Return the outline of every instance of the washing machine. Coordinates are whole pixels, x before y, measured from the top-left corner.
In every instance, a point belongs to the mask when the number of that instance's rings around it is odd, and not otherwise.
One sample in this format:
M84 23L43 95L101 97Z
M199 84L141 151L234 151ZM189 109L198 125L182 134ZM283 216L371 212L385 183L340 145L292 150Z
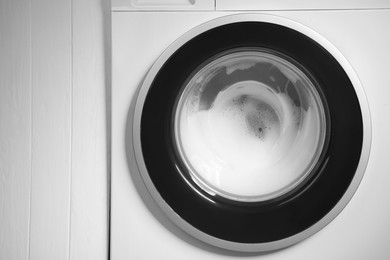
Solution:
M390 2L365 0L356 1L182 0L112 0L112 150L110 232L110 253L111 259L274 259L390 259L390 167L388 161L390 122L389 115L390 75Z

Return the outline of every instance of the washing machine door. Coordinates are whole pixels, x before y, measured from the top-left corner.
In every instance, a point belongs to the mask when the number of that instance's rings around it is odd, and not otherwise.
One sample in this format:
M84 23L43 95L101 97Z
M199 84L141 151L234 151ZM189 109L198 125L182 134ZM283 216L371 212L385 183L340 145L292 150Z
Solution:
M231 250L246 251L267 251L289 246L315 233L332 220L345 206L353 195L363 175L368 158L370 143L370 122L368 108L362 87L348 63L330 43L306 27L286 19L268 15L250 15L246 14L223 17L204 24L187 33L166 50L149 72L140 90L135 110L133 136L137 163L146 187L154 199L171 220L191 235L210 244Z

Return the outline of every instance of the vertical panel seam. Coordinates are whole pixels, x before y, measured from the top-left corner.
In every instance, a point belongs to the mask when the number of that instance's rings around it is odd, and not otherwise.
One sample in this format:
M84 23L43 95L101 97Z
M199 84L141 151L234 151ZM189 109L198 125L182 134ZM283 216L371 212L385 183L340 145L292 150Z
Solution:
M103 32L104 42L108 43L104 45L104 57L108 57L108 62L105 58L105 66L109 64L109 75L105 75L105 90L106 110L106 127L107 131L106 135L107 141L106 140L107 158L107 259L110 260L111 258L111 210L112 202L111 204L112 188L111 184L112 182L112 39L112 23L111 0L107 6L109 7L106 19L108 19L109 26L105 29L109 30L108 34L106 30ZM106 14L103 10L103 16ZM106 73L107 72L106 67L105 68ZM108 76L108 80L106 79Z
M70 14L70 71L70 126L70 130L69 128L70 133L69 162L69 203L68 207L69 211L68 230L68 259L71 259L71 233L72 227L71 229L72 220L71 222L72 215L71 210L72 212L72 171L73 167L72 164L73 160L72 156L73 144L73 118L74 120L73 111L73 87L74 83L73 74L73 65L74 67L73 61L74 57L73 38L73 0L69 0Z
M32 4L33 0L29 0L29 17L30 21L29 26L29 40L30 42L29 47L30 69L29 67L30 81L30 164L29 197L29 205L28 203L29 211L28 225L27 252L27 260L31 259L30 258L31 248L31 234L32 202L32 190L33 168L33 72L33 65L32 42L32 20L33 22L32 15Z

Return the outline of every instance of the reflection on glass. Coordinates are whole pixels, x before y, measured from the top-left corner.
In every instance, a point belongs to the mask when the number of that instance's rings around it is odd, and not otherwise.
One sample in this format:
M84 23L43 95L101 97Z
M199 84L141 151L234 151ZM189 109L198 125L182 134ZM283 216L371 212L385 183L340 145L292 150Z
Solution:
M325 138L325 120L324 109L319 96L313 84L300 69L276 53L259 49L246 50L237 49L212 60L203 66L190 78L181 95L176 109L175 120L175 138L179 152L193 179L200 187L211 194L217 194L232 200L245 201L262 201L282 195L294 188L307 176L318 160Z

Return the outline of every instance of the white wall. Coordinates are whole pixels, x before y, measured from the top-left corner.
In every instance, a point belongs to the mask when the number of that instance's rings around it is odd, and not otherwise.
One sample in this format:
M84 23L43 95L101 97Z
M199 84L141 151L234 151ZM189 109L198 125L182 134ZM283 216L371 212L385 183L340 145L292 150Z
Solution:
M27 259L108 259L108 250L109 156L110 116L110 0L0 0L0 260Z

